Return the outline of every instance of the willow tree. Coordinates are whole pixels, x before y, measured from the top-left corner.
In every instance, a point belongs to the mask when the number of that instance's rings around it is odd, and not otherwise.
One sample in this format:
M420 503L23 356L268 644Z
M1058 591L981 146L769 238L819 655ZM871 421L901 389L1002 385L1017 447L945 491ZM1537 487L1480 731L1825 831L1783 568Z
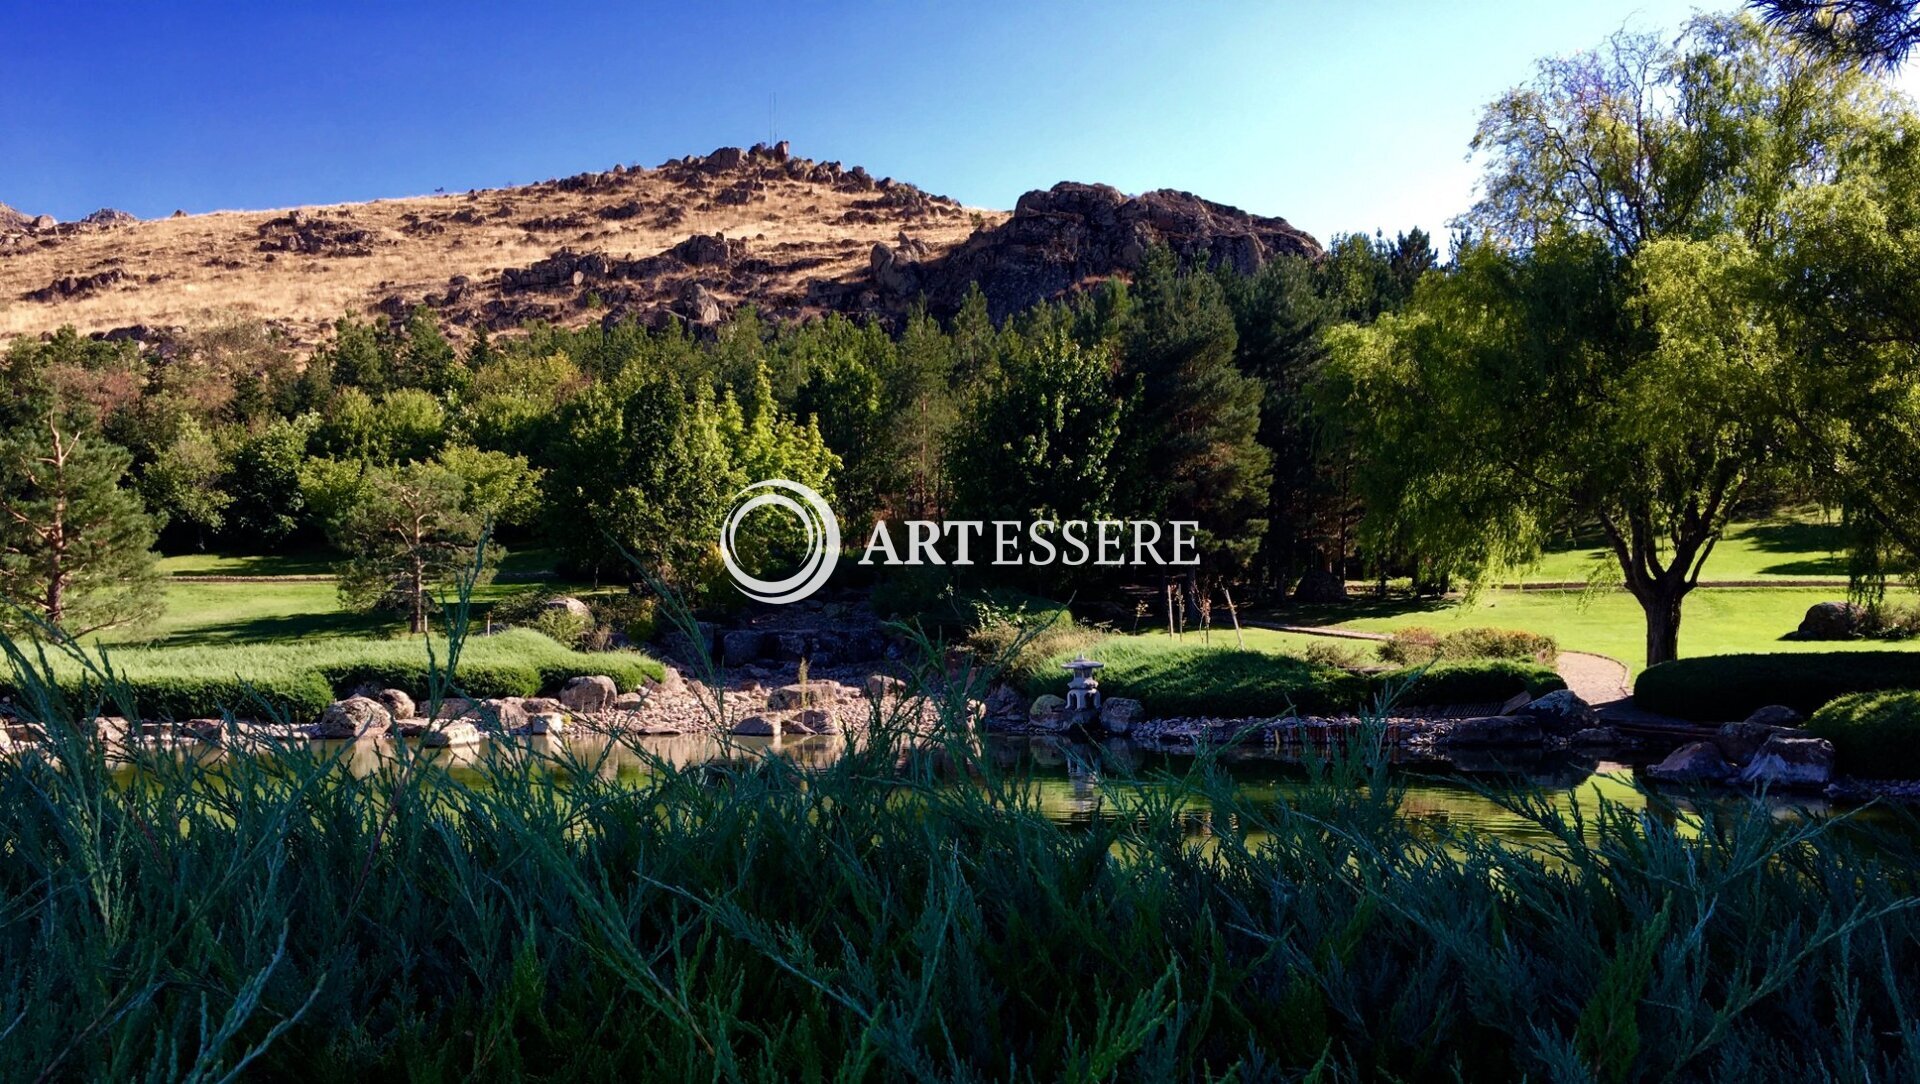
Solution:
M1427 277L1406 314L1330 335L1332 359L1321 391L1364 436L1370 539L1414 540L1422 551L1450 553L1454 572L1470 576L1527 562L1554 531L1598 524L1624 583L1646 612L1648 664L1676 658L1681 611L1743 491L1788 460L1788 337L1771 308L1782 246L1799 228L1804 202L1866 168L1890 108L1888 95L1857 70L1803 53L1751 18L1702 17L1672 43L1622 32L1594 52L1542 62L1536 79L1489 105L1473 144L1487 162L1481 198L1461 223L1472 238L1447 275Z

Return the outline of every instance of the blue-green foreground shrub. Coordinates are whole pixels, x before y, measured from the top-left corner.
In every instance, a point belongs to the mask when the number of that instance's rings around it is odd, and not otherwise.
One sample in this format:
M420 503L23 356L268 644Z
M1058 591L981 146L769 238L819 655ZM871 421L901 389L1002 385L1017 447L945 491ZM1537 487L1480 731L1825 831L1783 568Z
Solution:
M1809 734L1831 741L1840 767L1850 773L1871 778L1920 778L1920 691L1853 693L1828 703L1813 714L1804 727Z
M119 767L71 719L49 719L53 755L0 758L0 1077L23 1079L741 1080L892 1079L1762 1080L1919 1078L1920 825L1896 812L1882 822L1793 820L1737 799L1684 811L1653 795L1588 808L1577 823L1529 792L1506 796L1529 841L1515 848L1440 819L1407 817L1383 762L1352 753L1320 768L1282 801L1236 789L1210 759L1140 790L1117 764L1085 776L1104 813L1071 826L1048 818L1042 793L963 737L931 749L889 730L813 769L750 753L691 769L656 760L622 773L577 745L514 744L457 775L396 745L387 769L356 776L345 759L301 746L273 756L231 755L215 770L165 752Z
M1779 704L1810 714L1833 699L1854 692L1920 688L1920 654L1894 651L1842 651L1810 653L1736 654L1686 658L1648 668L1635 680L1635 705L1647 710L1691 720L1715 722L1742 719L1760 707Z

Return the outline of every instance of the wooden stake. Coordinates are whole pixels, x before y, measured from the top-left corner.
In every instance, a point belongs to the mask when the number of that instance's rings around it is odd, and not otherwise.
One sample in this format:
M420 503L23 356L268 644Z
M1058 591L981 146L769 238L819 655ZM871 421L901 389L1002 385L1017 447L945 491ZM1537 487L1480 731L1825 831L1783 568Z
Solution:
M1222 591L1232 620L1237 641L1240 649L1244 650L1245 646L1241 626L1237 617L1237 609L1231 597L1230 591L1223 581Z

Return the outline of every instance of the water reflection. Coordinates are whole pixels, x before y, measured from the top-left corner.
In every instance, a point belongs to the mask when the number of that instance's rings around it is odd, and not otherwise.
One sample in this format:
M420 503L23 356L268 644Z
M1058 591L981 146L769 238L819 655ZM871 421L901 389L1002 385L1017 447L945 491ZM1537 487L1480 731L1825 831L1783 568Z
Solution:
M1494 797L1500 788L1522 781L1553 808L1592 820L1605 801L1639 812L1649 807L1633 783L1634 764L1564 755L1557 759L1490 760L1471 771L1401 764L1392 777L1402 792L1401 815L1437 826L1462 827L1523 843L1546 842L1549 837L1534 820ZM610 738L604 735L577 734L560 737L513 738L442 749L425 749L410 741L404 754L447 769L466 784L485 785L491 779L490 760L528 756L543 770L639 781L659 765L682 768L727 761L747 764L772 753L802 768L824 768L848 749L844 735L777 738L693 735ZM1179 798L1181 818L1193 832L1208 832L1212 812L1190 797L1178 797L1179 780L1193 765L1193 756L1147 750L1122 740L1097 743L1068 738L995 736L981 740L973 752L989 759L997 770L1026 783L1044 815L1063 823L1083 823L1115 813L1116 791L1128 799ZM1219 757L1239 796L1257 806L1293 802L1307 788L1311 769L1295 754L1269 749L1235 749ZM365 776L393 768L403 754L393 740L307 742L306 747L336 758L352 775ZM938 778L959 779L964 774L945 749L923 748L911 753ZM216 746L187 744L175 747L180 755L211 767L232 755ZM1824 802L1802 798L1776 801L1782 816L1824 811Z

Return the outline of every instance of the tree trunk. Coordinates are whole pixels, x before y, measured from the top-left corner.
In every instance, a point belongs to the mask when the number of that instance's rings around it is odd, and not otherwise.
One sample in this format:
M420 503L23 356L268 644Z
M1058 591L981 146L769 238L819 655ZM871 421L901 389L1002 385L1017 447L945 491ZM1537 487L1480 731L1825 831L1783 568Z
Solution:
M426 633L426 619L424 585L424 566L417 554L412 562L410 578L411 609L410 622L410 631L416 635Z
M1677 646L1682 610L1682 602L1689 586L1685 583L1656 582L1643 592L1635 592L1644 612L1646 624L1646 665L1650 667L1677 658Z

